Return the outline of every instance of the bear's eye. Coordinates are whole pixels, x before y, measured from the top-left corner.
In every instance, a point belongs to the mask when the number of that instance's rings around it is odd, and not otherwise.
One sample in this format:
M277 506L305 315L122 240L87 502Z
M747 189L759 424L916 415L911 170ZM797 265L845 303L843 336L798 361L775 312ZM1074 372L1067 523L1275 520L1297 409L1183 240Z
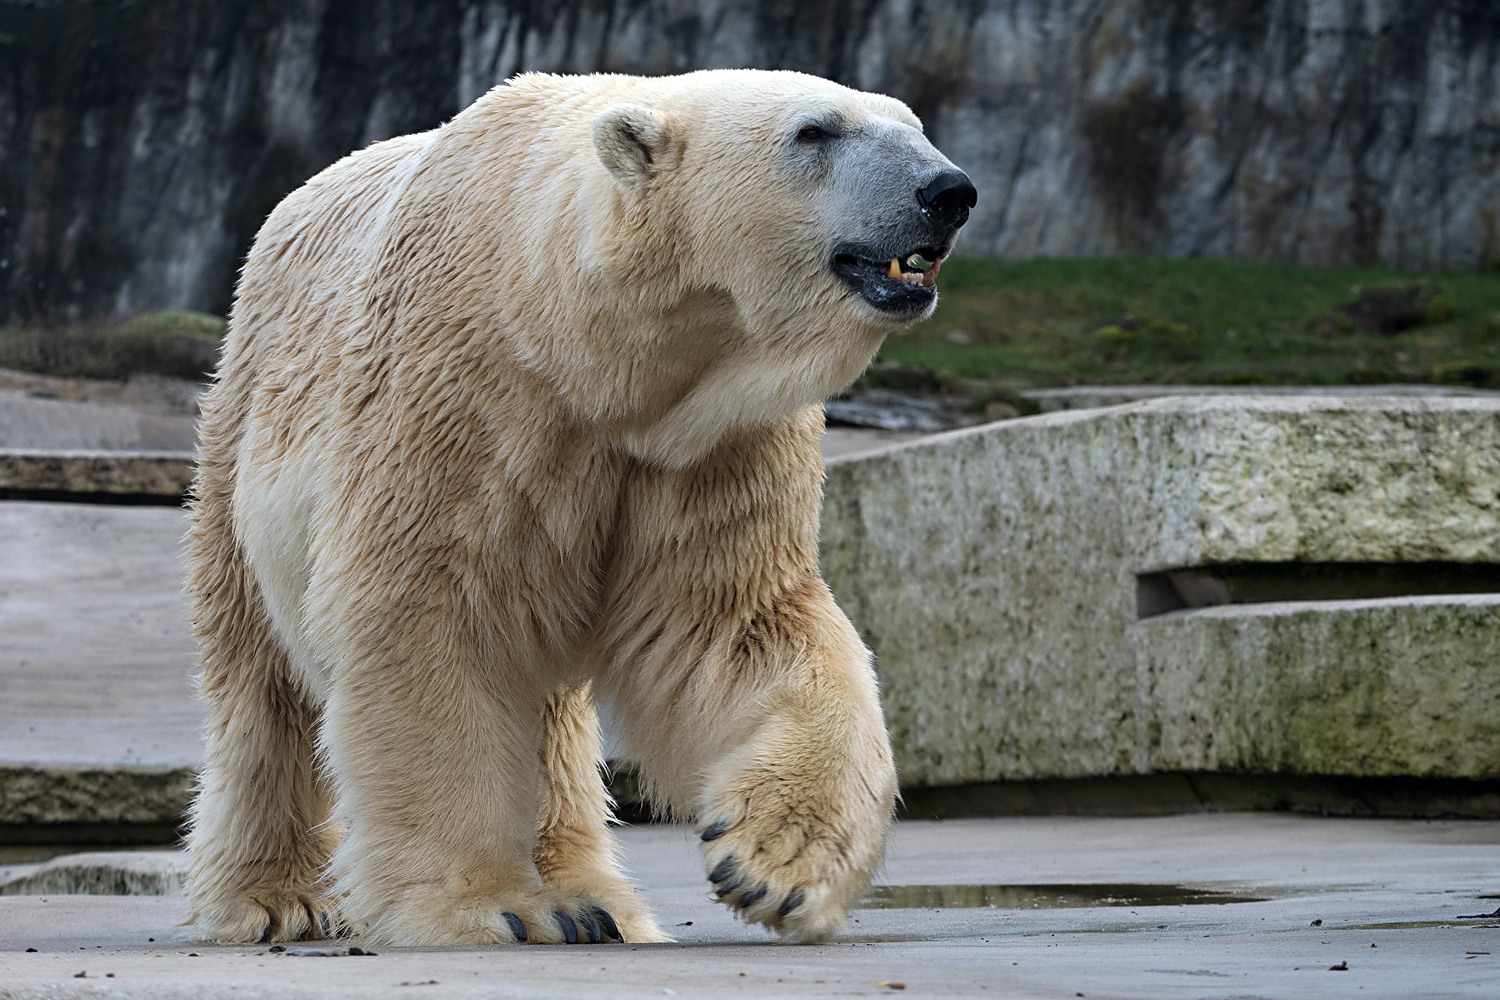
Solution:
M831 138L830 133L818 125L806 125L798 131L796 138L799 143L809 144L821 142Z

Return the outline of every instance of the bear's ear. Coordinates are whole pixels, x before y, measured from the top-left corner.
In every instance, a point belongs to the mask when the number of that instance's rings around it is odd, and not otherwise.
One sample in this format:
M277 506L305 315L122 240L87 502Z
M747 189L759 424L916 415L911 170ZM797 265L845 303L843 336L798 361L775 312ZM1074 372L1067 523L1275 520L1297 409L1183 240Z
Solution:
M595 117L592 127L592 141L600 161L619 182L628 187L635 187L650 179L664 164L672 143L672 135L667 123L660 115L649 109L634 105L614 105L603 110Z

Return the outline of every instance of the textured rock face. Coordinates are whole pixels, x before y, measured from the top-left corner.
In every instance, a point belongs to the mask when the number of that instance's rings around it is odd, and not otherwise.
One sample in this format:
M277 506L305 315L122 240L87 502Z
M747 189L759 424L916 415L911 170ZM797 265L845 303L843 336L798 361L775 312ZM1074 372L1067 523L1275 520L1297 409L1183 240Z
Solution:
M0 497L7 499L26 499L28 494L65 494L96 497L106 503L110 497L133 497L168 505L178 502L189 491L194 471L192 452L186 449L174 451L107 451L16 449L0 447ZM188 447L193 443L189 434Z
M1202 608L1138 620L1137 576L1175 568L1235 564L1500 562L1500 403L1487 399L1188 397L1022 419L942 435L876 455L830 463L822 529L822 565L831 588L876 654L885 708L905 786L1215 769L1358 776L1409 775L1476 778L1500 776L1495 720L1500 704L1500 595L1463 595L1367 601L1312 601Z
M1407 267L1466 266L1500 260L1500 11L1482 0L870 0L791 4L775 0L563 0L559 2L268 0L37 4L0 0L0 292L0 319L66 319L176 307L225 312L235 271L259 223L278 199L316 170L368 142L437 125L494 84L519 71L664 73L735 65L798 69L905 98L923 118L937 144L973 175L981 197L962 250L1008 256L1134 253L1267 257L1317 264L1380 261Z
M192 795L194 775L190 769L106 767L97 768L29 767L8 765L0 768L0 825L25 827L59 824L150 825L176 826L180 823Z

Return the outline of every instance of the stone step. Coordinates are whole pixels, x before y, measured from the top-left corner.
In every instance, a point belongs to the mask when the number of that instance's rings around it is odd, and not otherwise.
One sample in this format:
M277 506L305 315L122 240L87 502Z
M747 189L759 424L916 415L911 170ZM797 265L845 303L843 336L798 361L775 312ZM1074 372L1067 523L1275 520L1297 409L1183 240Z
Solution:
M181 851L153 851L111 852L100 851L64 855L54 858L30 871L0 885L0 895L113 895L158 896L179 894L184 887L188 869L187 854Z
M0 448L0 500L53 500L101 503L130 503L180 506L192 482L194 457L192 451L54 450L34 448Z

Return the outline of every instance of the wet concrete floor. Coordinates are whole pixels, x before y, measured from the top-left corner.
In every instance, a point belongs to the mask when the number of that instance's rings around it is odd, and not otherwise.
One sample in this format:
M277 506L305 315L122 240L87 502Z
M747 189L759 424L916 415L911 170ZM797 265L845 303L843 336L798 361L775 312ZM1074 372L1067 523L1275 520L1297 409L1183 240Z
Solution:
M900 823L880 883L891 887L882 906L856 910L836 943L793 947L740 923L710 900L690 833L679 828L628 828L619 834L629 864L676 945L420 949L378 948L379 956L327 957L195 944L184 937L179 897L0 897L0 997L381 997L710 997L857 996L900 995L1215 1000L1238 998L1493 997L1500 982L1500 919L1459 919L1495 909L1500 891L1500 822L1325 819L1274 814L1202 814L1134 819L1063 817ZM355 941L311 949L341 951Z

